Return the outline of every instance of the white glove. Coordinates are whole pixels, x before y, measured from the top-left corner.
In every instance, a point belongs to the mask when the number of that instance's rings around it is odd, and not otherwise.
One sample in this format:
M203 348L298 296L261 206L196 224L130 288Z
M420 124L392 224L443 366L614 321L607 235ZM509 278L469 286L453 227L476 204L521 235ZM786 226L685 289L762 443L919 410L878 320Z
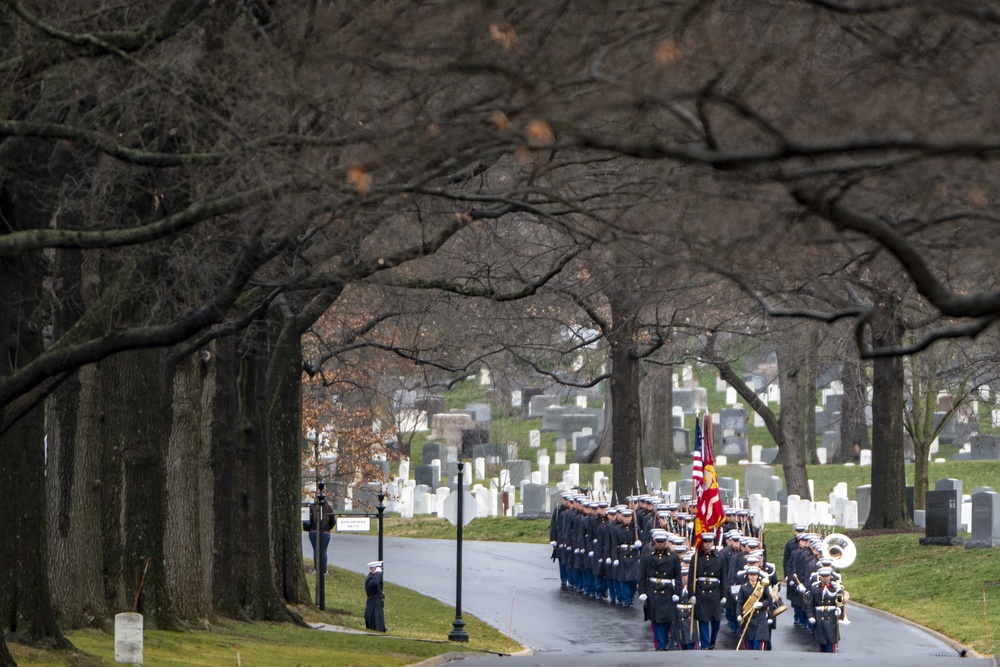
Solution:
M808 618L809 625L813 625L816 623L816 619L813 617Z
M689 598L688 602L692 605L696 604L696 597L693 596Z
M637 548L637 549L642 547L642 543L640 540L636 540L634 544L634 547Z
M740 588L739 584L735 584L730 587L731 594L735 595L739 592Z
M680 597L677 595L673 595L672 597L672 601L675 602L675 603L680 601Z
M769 618L767 620L767 624L768 626L772 626L773 624L773 619Z
M742 624L742 615L737 615L736 619L738 624Z
M637 598L641 601L646 601L647 599L647 595L645 594L640 594Z
M754 603L753 608L756 609L762 609L764 605L761 601L758 601Z
M557 546L557 542L555 541L551 541L550 544L550 546L554 547Z
M617 560L614 560L613 565L614 566L616 567L619 566L619 560L615 559Z
M841 616L841 612L840 608L836 608L834 611L834 615L837 619L838 618Z
M605 564L610 565L612 562L610 558L606 558L605 560Z
M727 602L727 598L723 597L720 601L720 604L725 605Z
M805 593L806 591L805 585L799 584L797 588L800 593Z
M594 539L592 540L593 544L597 544L598 542L598 540L596 539Z
M589 551L591 552L588 552L588 557L592 557L594 556L594 552L593 551Z

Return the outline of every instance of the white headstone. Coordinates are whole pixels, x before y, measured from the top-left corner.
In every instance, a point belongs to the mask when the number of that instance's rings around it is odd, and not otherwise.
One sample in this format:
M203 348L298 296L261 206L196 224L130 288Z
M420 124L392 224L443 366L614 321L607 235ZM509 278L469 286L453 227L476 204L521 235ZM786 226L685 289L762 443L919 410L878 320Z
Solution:
M480 369L479 377L480 385L487 386L493 385L492 384L491 374L489 369L484 367L485 368Z
M566 465L566 453L557 451L554 456L554 465Z
M758 428L766 426L763 418L760 414L753 410L753 426Z
M727 384L725 380L717 376L715 382L715 389L716 393L722 393L726 391Z
M728 458L724 455L717 455L715 458L715 462L716 466L724 466L728 464Z
M968 494L963 494L962 499L962 506L961 510L959 530L967 532L971 532L972 522L972 507L971 496Z
M477 485L473 488L472 492L475 499L476 509L476 518L485 518L489 516L489 493L487 489L481 485Z
M994 427L1000 427L1000 409L994 408L991 413L992 425Z
M787 503L786 523L791 524L801 523L803 522L798 515L799 503L800 497L796 494L790 494L787 499L786 505Z
M572 476L573 484L572 482L571 486L579 486L580 480L579 467L579 463L569 463L569 471Z
M530 482L536 484L542 484L541 475L539 471L532 471L530 475Z
M760 445L753 445L751 448L751 463L761 463L761 455L763 447Z
M936 436L935 439L930 443L929 450L929 454L935 454L939 452L939 440Z
M808 479L810 480L807 480L808 487L810 494L810 498L815 498L814 482L812 479Z
M521 407L523 403L523 395L521 390L511 390L511 407Z
M819 463L823 465L827 464L827 448L822 446L816 448L817 458Z
M599 458L599 464L602 465L611 465L611 457L604 456Z
M872 463L872 454L871 450L867 449L861 449L860 456L859 465L866 466L870 466Z
M682 366L682 381L685 383L690 382L693 378L693 371L691 366Z
M414 505L413 501L414 497L414 487L408 485L402 489L400 496L401 514L402 518L412 518L414 513Z
M843 521L844 528L848 530L856 530L859 528L858 509L857 501L850 501L845 509Z
M767 507L764 519L765 523L776 523L780 522L781 503L777 500L772 500L767 503Z
M683 407L675 405L672 408L672 416L679 416L683 418L684 414Z
M676 481L669 481L667 487L667 492L669 496L671 502L678 502L677 483Z
M134 665L143 665L143 615L136 613L126 612L115 615L115 641L114 646L115 662Z
M726 391L726 397L725 401L727 405L735 405L738 401L736 389L730 386L727 386Z
M538 462L539 474L542 484L548 484L549 480L549 464L550 460L548 456L540 456Z
M595 471L593 477L593 481L592 488L595 490L602 488L602 481L604 477L604 473L601 471Z
M767 402L770 403L780 404L780 390L779 386L775 384L767 385Z
M484 457L478 457L474 459L474 479L479 480L485 479L486 475L486 462Z
M399 466L398 477L402 479L409 479L410 463L409 459L405 458L400 461Z
M530 430L529 433L529 444L531 448L536 448L536 449L540 447L540 430Z
M588 399L586 395L577 395L575 401L576 399L576 406L582 408L588 408Z

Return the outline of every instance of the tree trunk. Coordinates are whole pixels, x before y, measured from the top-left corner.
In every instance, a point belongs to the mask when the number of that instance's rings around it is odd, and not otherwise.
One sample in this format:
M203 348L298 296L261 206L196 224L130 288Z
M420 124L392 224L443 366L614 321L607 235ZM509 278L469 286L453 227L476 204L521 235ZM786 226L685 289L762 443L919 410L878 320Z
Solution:
M48 401L47 475L46 479L49 532L49 574L53 590L60 592L54 600L60 625L70 628L104 625L108 610L103 583L103 545L101 515L101 498L103 491L101 468L101 429L100 374L98 365L90 364L77 371L58 387ZM64 286L61 297L53 306L53 337L58 338L71 328L97 297L99 252L85 257L81 251L65 249L56 253L56 280ZM60 228L80 229L83 214L72 206L83 198L70 198L70 202L60 212L57 223ZM82 175L73 182L86 182Z
M71 628L103 625L108 614L103 584L103 569L101 511L100 434L98 369L96 365L87 365L62 384L49 401L48 461L46 481L49 530L49 574L53 589L59 593L54 600L61 626Z
M673 447L672 406L672 365L664 366L656 364L645 364L645 373L640 384L641 408L643 431L643 459L646 465L672 469L678 468L678 461Z
M210 450L207 427L206 402L214 393L210 347L179 361L172 370L171 395L171 420L166 459L166 472L168 493L164 560L167 586L175 614L180 618L193 621L207 618L211 610L211 569L213 543L212 492L210 469Z
M801 350L802 358L802 376L800 380L801 400L800 404L802 436L804 460L810 465L820 465L817 450L817 437L815 421L816 393L816 387L818 376L818 359L815 351L818 347L820 342L816 323L810 323L807 329L807 341Z
M840 422L840 445L833 460L834 463L843 464L854 460L854 444L858 445L860 449L870 449L870 441L865 410L867 403L867 394L862 361L858 353L856 346L852 344L844 351L841 378L844 392Z
M910 523L907 515L905 489L905 471L903 451L904 375L902 356L875 357L873 364L873 430L871 479L872 485L871 510L864 529L890 529L907 527ZM873 350L901 346L904 329L898 313L899 300L897 296L882 295L877 301L871 324Z
M257 620L292 621L292 617L285 608L274 582L269 517L271 510L268 474L269 460L263 425L263 395L266 358L262 357L265 341L260 326L250 328L237 348L237 341L229 339L217 343L218 386L213 419L213 450L212 465L216 514L214 561L213 566L213 595L217 609L223 614L246 621Z
M302 384L303 368L301 334L293 320L281 317L276 307L269 314L269 331L272 344L267 375L267 389L266 438L270 459L271 500L274 509L269 513L271 520L271 541L275 583L285 602L291 604L305 604L310 600L305 577L301 544L302 525L298 509L302 498L301 460L302 424Z
M4 509L0 514L0 615L0 644L4 632L21 641L58 648L72 648L57 625L51 597L47 568L47 524L45 506L45 428L44 403L40 401L0 434L0 492L4 500ZM31 362L43 351L43 311L41 298L45 260L41 252L29 252L0 262L0 377L7 376ZM47 177L46 162L51 145L9 140L3 143L12 164L5 160L0 169L0 217L5 231L26 231L43 227L48 224L48 193L39 185Z
M779 346L777 350L778 377L781 401L779 425L783 440L779 447L788 494L795 494L806 499L812 499L809 492L805 453L805 445L802 440L805 430L802 419L813 419L815 411L810 402L808 413L802 403L805 395L802 385L803 381L808 381L801 363L793 355Z
M635 355L638 327L635 313L615 314L615 302L612 300L612 315L615 326L607 337L610 346L611 364L610 392L613 406L611 427L613 443L612 455L614 492L619 501L643 488L641 450L642 424L639 390L639 361Z
M138 603L137 610L143 614L145 626L173 629L177 626L168 592L164 558L164 533L166 525L167 491L165 468L166 443L164 435L169 433L169 410L161 352L156 350L133 350L115 355L101 363L106 436L106 441L111 451L115 452L121 469L121 484L117 497L113 498L104 511L119 513L121 518L118 530L121 557L117 571L109 572L108 583L113 592L113 609L118 612L131 610Z

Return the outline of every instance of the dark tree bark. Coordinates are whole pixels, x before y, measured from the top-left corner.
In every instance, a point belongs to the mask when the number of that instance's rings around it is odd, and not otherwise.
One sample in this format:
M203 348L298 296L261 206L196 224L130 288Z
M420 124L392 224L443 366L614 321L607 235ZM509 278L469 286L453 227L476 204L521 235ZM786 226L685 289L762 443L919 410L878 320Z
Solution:
M779 448L787 489L790 494L796 494L803 498L810 498L806 465L806 444L802 441L805 430L804 419L814 419L813 403L804 404L804 397L815 394L807 391L802 385L809 382L808 375L801 360L794 353L779 347L777 351L778 377L781 400L779 423L783 438Z
M802 351L802 377L800 383L801 396L800 401L803 452L804 460L809 465L816 465L820 463L817 451L817 437L815 421L816 387L818 376L818 358L815 352L819 345L819 336L818 325L814 323L809 323L806 328L808 333L804 337L807 341Z
M880 529L903 528L910 524L906 509L903 432L904 396L904 375L903 358L899 356L875 357L873 364L873 394L872 487L871 510L864 529ZM882 294L877 297L871 323L872 346L876 353L879 349L899 347L903 341L904 328L899 314L900 298L894 294Z
M301 522L298 510L301 500L302 385L303 365L301 332L294 319L283 317L277 308L271 308L268 323L271 346L267 377L266 439L270 458L271 501L274 507L271 513L271 543L275 584L286 603L303 604L310 600L304 572L301 542Z
M239 340L225 339L217 343L218 390L213 422L213 469L216 527L213 572L213 596L217 609L225 615L244 620L292 621L293 617L289 614L275 585L270 540L270 484L268 478L269 458L263 422L266 363L264 326L259 323L247 331Z
M645 374L641 381L640 388L643 434L643 459L645 465L674 469L678 467L677 457L673 449L672 404L672 365L663 366L656 364L645 364Z
M5 509L0 514L0 614L0 632L27 643L59 648L72 648L56 623L47 570L47 520L45 508L45 422L43 405L39 402L0 434L0 492L5 500ZM29 252L0 262L0 374L0 378L11 375L43 353L42 272L46 262L41 252ZM0 217L6 230L23 231L44 227L48 218L46 193L31 186L46 177L47 146L39 142L6 142L2 148L14 150L14 166L5 173L0 170Z
M113 590L112 606L115 611L128 611L138 604L138 611L144 615L146 626L173 629L178 627L168 592L164 558L164 533L166 525L167 490L165 468L170 405L165 383L162 352L155 350L133 350L115 355L101 363L106 436L106 444L116 453L117 463L121 468L119 493L110 499L105 511L119 513L122 518L114 535L119 539L121 556L117 570L107 573L108 587Z
M212 519L213 500L210 467L210 443L205 407L215 391L212 357L210 347L182 359L172 366L170 410L171 420L166 458L166 470L168 494L165 533L166 537L164 557L168 590L175 614L181 619L194 620L207 618L211 611L211 567L214 523Z
M641 450L642 426L639 385L639 360L636 355L636 344L638 332L637 316L634 311L621 312L620 304L611 298L611 312L614 325L605 335L610 347L611 366L610 391L613 406L611 427L613 440L612 463L614 471L613 488L619 500L634 494L643 488Z
M866 385L864 379L864 367L856 347L852 342L845 350L842 356L843 363L841 377L844 393L840 424L840 446L833 460L834 463L843 464L854 460L854 444L857 443L861 449L870 449L870 441L865 410L867 403Z

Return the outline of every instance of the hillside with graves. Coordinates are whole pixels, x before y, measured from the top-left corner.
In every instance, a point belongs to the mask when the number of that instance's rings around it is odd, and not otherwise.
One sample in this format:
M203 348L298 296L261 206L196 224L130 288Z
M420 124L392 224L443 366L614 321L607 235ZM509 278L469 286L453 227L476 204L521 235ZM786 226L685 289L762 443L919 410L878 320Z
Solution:
M607 421L600 388L582 390L560 386L528 386L510 391L510 414L504 414L488 373L470 377L442 396L413 391L398 394L394 406L398 421L408 426L407 451L391 442L387 454L372 462L382 475L356 486L336 485L332 495L338 512L371 515L382 492L387 512L405 519L424 516L456 519L458 471L462 465L467 519L496 517L547 518L564 490L579 489L597 499L622 502L611 493L612 465L608 458L593 459ZM787 492L777 450L759 416L707 365L684 365L673 378L672 439L678 468L643 467L645 486L635 492L654 494L669 502L692 493L691 460L696 415L712 414L717 472L725 504L753 511L757 523L812 524L827 532L856 530L863 527L871 506L871 450L858 449L845 464L832 463L842 443L840 437L841 388L835 379L817 389L815 415L817 464L808 466L810 498ZM914 506L912 446L907 449L907 511L914 526L926 528L928 540L956 544L965 532L971 545L995 546L1000 541L998 496L989 485L1000 475L997 444L1000 410L993 407L995 398L984 391L951 416L930 449L930 481L925 510ZM780 410L780 392L763 367L749 369L744 379L773 410ZM950 407L948 395L940 396L939 421Z

